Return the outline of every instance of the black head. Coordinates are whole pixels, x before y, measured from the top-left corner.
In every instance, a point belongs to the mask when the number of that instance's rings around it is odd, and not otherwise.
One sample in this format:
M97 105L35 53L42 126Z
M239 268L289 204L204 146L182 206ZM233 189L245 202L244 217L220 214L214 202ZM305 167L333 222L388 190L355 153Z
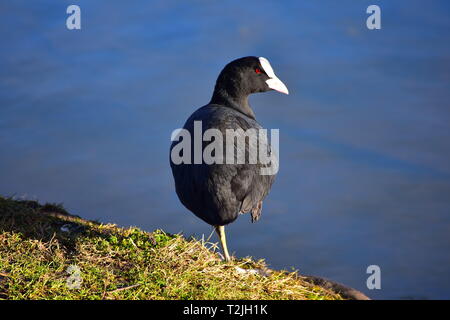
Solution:
M265 92L271 90L276 90L283 93L288 94L288 90L284 84L278 78L275 74L268 60L262 57L249 56L235 60L226 65L219 75L215 87L213 97L210 103L215 103L228 105L238 109L248 108L247 99L248 95L259 92Z
M220 73L216 83L216 89L226 90L231 95L235 96L240 94L244 94L248 95L253 93L264 92L271 90L276 90L288 94L288 91L285 85L276 77L268 60L262 57L248 56L250 57L243 57L228 63Z

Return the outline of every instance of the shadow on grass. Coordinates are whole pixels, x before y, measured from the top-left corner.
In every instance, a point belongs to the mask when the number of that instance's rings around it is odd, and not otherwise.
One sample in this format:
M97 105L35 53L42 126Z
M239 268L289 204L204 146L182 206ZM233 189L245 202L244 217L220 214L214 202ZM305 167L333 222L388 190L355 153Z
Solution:
M61 204L48 204L41 205L37 201L27 200L17 200L9 198L0 197L0 233L8 232L15 233L19 233L26 239L32 239L47 242L53 239L57 239L69 252L75 250L75 240L80 236L92 238L94 237L109 238L112 234L107 230L100 232L93 226L101 224L94 221L87 221L78 216L72 215L65 210Z

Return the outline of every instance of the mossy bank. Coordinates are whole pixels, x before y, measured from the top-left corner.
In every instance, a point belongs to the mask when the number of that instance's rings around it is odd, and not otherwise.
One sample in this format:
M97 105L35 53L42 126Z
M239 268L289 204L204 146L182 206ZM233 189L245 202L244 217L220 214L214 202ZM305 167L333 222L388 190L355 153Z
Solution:
M227 262L221 260L216 244L194 239L186 239L181 235L172 235L159 230L149 233L136 228L121 228L114 225L88 221L68 213L62 206L0 197L0 299L275 299L343 299L336 291L313 283L294 272L269 270L263 260L255 261L249 257Z

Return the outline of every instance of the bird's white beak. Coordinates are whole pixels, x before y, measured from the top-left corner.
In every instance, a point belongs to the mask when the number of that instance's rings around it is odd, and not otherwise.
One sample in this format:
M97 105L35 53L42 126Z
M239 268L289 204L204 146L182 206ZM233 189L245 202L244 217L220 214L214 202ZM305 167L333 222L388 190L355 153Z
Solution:
M259 58L261 65L265 72L269 77L269 78L266 82L269 88L285 94L289 94L289 92L286 86L275 74L269 62L266 58L262 57Z
M289 94L289 92L286 86L285 85L279 78L275 77L276 78L271 78L267 80L266 81L267 85L272 89L285 94Z

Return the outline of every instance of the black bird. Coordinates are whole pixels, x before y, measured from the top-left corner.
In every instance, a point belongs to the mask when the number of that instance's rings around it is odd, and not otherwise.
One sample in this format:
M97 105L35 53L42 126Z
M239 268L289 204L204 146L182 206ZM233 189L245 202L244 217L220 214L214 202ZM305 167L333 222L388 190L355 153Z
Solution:
M187 120L182 130L172 137L170 163L175 182L176 192L183 205L197 216L209 224L214 226L219 237L224 253L225 260L229 262L230 258L227 248L224 226L232 222L241 214L250 212L252 222L257 221L261 214L262 202L268 193L274 180L278 166L276 156L266 139L256 134L258 147L254 149L255 141L245 134L262 128L255 119L255 115L248 102L248 96L254 93L275 90L288 94L288 89L276 76L268 60L264 58L250 56L231 61L219 74L211 101L194 112ZM216 147L223 147L222 152L218 148L211 152L214 162L195 159L196 155L204 156L209 143L216 143ZM264 150L270 157L270 163L259 160L250 162L251 154L256 150ZM277 167L271 173L262 174L262 168ZM216 129L208 140L203 135L209 129ZM222 159L232 151L232 162ZM232 129L236 136L227 137L227 129ZM238 154L244 154L244 162L238 160ZM194 131L200 127L200 136ZM241 137L245 143L238 142Z

